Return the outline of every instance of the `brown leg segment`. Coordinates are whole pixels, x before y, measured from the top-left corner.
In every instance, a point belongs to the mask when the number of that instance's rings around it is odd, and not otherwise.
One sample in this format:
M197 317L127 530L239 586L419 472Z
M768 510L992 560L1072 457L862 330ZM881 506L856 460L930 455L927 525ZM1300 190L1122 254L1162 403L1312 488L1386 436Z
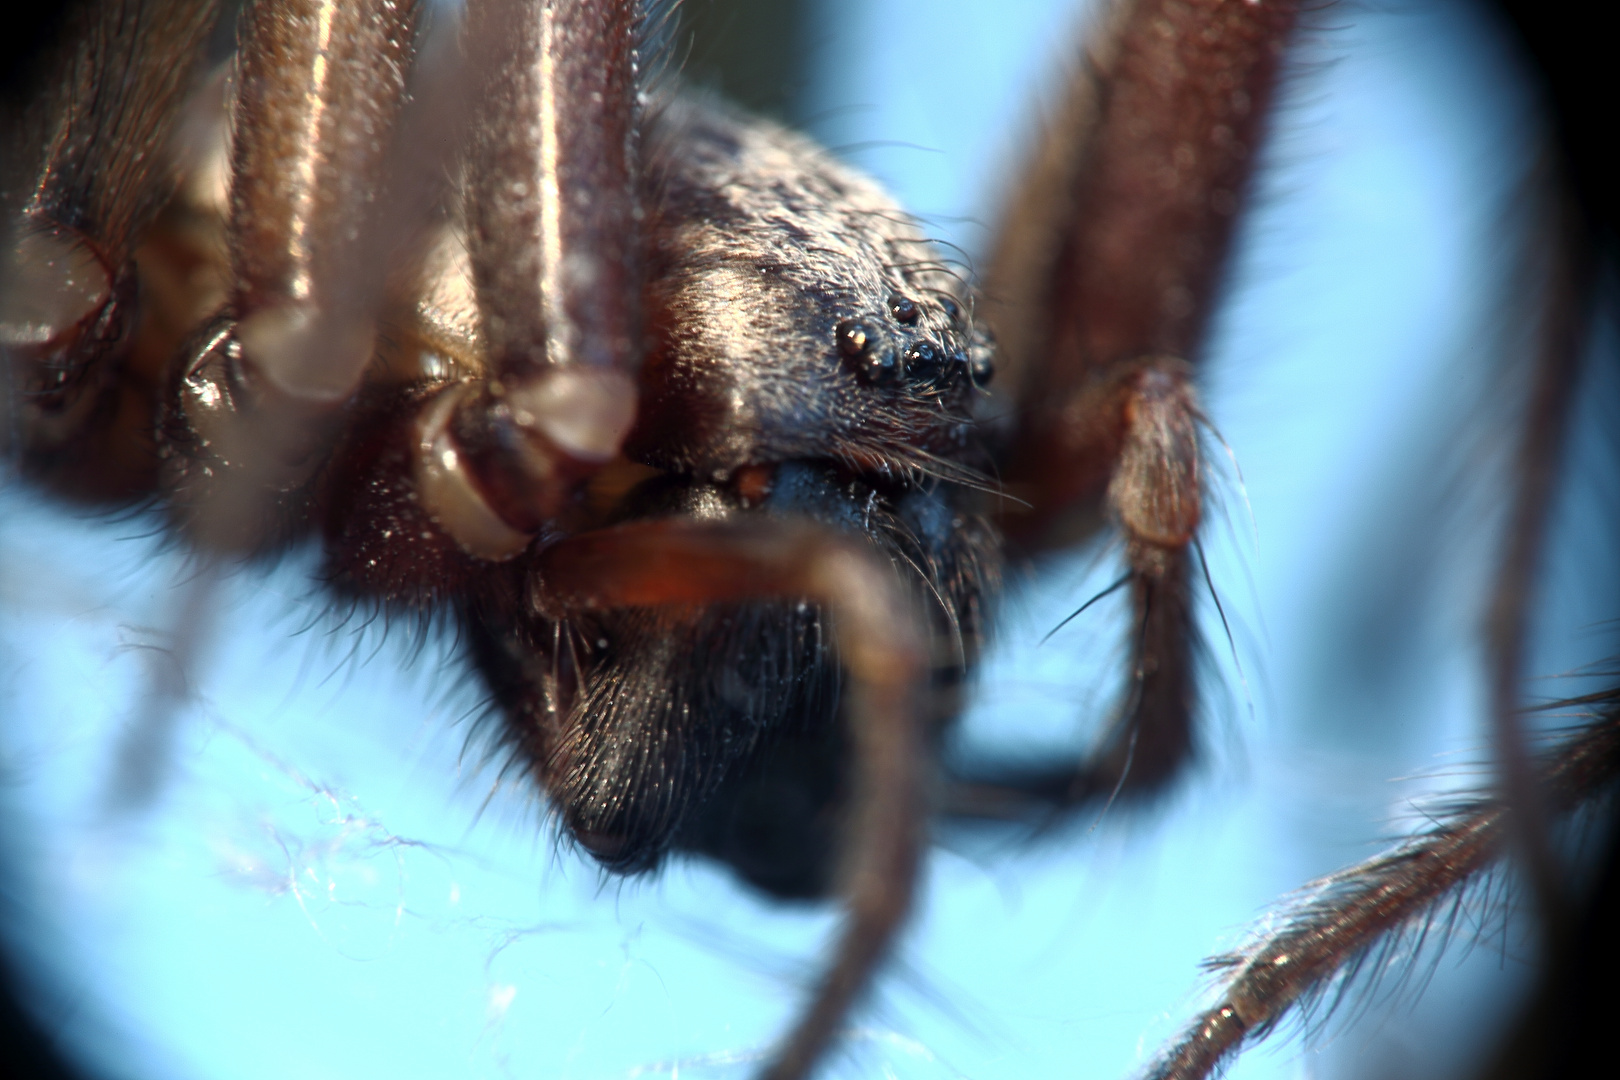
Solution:
M461 393L434 424L440 446L426 466L424 488L445 525L471 553L489 559L516 555L584 480L617 454L636 414L635 370L640 362L641 283L637 172L639 6L632 0L481 0L469 7L469 40L493 43L492 77L485 83L466 165L467 242L489 354L490 380L470 393ZM505 529L475 522L468 501L482 502Z
M1196 352L1217 288L1236 215L1253 166L1297 4L1212 0L1125 0L1113 13L1068 85L1038 154L1020 182L1012 216L1001 225L986 280L987 306L1001 344L1000 374L1033 412L1008 474L1036 504L1032 521L1022 521L1024 535L1086 492L1090 477L1075 474L1075 410L1092 387L1112 381L1111 367L1157 354L1190 359Z
M1181 1037L1163 1050L1148 1075L1154 1080L1199 1080L1216 1074L1244 1042L1266 1036L1298 1003L1322 992L1389 936L1406 930L1421 935L1432 920L1446 920L1440 907L1498 864L1511 846L1515 809L1495 799L1482 800L1443 817L1434 827L1381 856L1314 882L1308 897L1267 920L1280 928L1260 935L1238 954L1211 958L1205 967L1233 972L1217 1003L1194 1020ZM1543 763L1536 778L1550 811L1563 816L1584 807L1611 790L1620 771L1620 713L1613 692L1589 699L1600 706L1591 725L1567 741Z
M173 180L162 168L177 111L193 79L204 39L219 13L216 0L102 0L68 20L69 48L42 70L41 102L7 138L0 248L0 345L11 382L7 388L14 444L24 470L63 494L98 501L121 501L147 494L156 480L150 428L154 388L148 376L128 370L125 362L137 318L133 250L138 235L168 195Z
M228 307L196 334L179 359L163 427L170 459L166 485L191 536L206 548L232 550L272 549L304 527L301 505L308 482L324 462L334 428L372 358L374 305L383 268L365 264L375 193L381 185L413 50L417 8L411 0L253 0L241 12L233 126L229 237L234 281Z
M864 546L812 524L756 523L722 525L667 521L624 526L571 538L541 552L536 559L535 595L542 608L560 611L662 605L702 605L773 597L806 598L824 606L835 625L839 655L849 676L846 713L856 754L853 841L843 874L848 915L830 966L799 1023L762 1075L770 1080L800 1080L822 1056L846 1014L867 983L910 906L923 838L924 813L922 763L926 756L918 712L928 664L926 633L889 567Z
M206 553L202 567L183 587L180 618L171 643L172 669L158 672L139 716L124 737L113 782L112 804L119 809L142 805L157 790L189 669L204 649L220 554L276 550L308 529L308 507L338 426L373 354L372 304L380 291L381 269L362 258L374 221L370 211L384 168L414 43L416 4L408 0L251 0L241 11L232 119L230 208L227 229L233 281L226 307L198 329L174 360L160 415L161 484L182 530Z
M1029 505L1003 514L1002 524L1013 541L1032 551L1055 544L1064 516L1105 514L1122 528L1137 609L1136 683L1116 731L1096 758L1060 777L1008 777L966 792L958 807L966 813L1026 794L1059 807L1122 789L1152 790L1172 775L1191 749L1192 664L1195 636L1188 551L1201 517L1200 415L1187 361L1195 358L1215 298L1241 196L1247 186L1298 5L1230 0L1126 0L1113 11L1073 77L999 231L986 286L986 310L1001 346L1001 369L1024 413L1003 474L1009 491Z
M1192 751L1191 711L1194 692L1189 575L1197 573L1186 549L1162 552L1161 572L1154 576L1132 574L1134 663L1121 711L1099 745L1084 759L1041 767L979 762L955 768L954 781L947 790L944 812L958 818L1044 824L1055 814L1127 795L1152 794L1171 782Z
M1501 798L1511 814L1507 826L1528 877L1547 939L1542 943L1551 954L1564 946L1570 916L1557 855L1553 848L1546 797L1540 789L1520 714L1525 655L1541 562L1583 354L1589 346L1595 261L1568 197L1556 189L1545 196L1544 250L1533 253L1550 262L1529 401L1520 445L1513 461L1507 528L1485 628L1492 729Z
M635 370L639 366L641 281L636 144L640 8L629 0L481 0L471 4L463 31L464 87L451 89L472 100L471 140L462 168L470 278L459 320L479 329L462 343L484 366L478 377L404 393L368 394L347 445L336 462L327 521L329 565L343 588L415 606L449 595L498 563L525 551L542 526L565 513L579 487L616 456L636 412ZM392 558L405 535L420 538L415 556Z

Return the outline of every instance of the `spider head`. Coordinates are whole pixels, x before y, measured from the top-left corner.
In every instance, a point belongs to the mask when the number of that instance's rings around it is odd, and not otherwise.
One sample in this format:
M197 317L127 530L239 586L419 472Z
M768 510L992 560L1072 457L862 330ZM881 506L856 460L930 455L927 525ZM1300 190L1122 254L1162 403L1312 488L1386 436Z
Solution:
M928 475L939 461L966 462L975 450L973 411L992 372L992 351L984 332L973 324L967 287L902 210L868 179L838 164L808 141L765 123L743 121L719 110L677 100L664 110L650 140L649 340L640 419L627 447L628 455L655 467L694 476L723 479L747 467L797 460L839 462L879 478Z
M943 722L977 647L986 595L994 585L997 543L992 527L963 506L962 488L982 483L974 414L989 375L990 347L971 319L968 291L906 215L879 189L797 135L678 99L665 106L648 137L646 343L637 420L623 451L642 477L627 484L604 472L597 525L664 518L718 522L750 515L812 521L862 539L891 561L936 626L935 715ZM567 833L606 867L623 873L650 868L671 850L696 850L721 859L758 886L784 896L819 895L832 886L849 783L838 660L822 609L796 600L577 611L541 599L535 605L550 620L509 656L546 688L533 718L540 745L532 756Z

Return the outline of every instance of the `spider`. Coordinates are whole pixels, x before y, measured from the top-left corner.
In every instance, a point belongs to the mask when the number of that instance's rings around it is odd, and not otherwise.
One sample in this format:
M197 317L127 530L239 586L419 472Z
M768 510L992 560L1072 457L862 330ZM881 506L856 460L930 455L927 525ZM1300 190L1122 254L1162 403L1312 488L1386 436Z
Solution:
M622 857L622 850L615 850L616 837L597 834L582 837L586 844L609 861ZM366 829L370 827L370 820L363 815L345 814L331 820L340 820L345 823L345 827L359 825ZM288 866L297 866L308 869L315 865L313 860L317 857L307 852L301 857L289 857ZM386 838L378 835L370 838L375 839L384 839L388 841L379 846L384 850L391 851L397 854L400 850L410 850L395 842L391 836ZM323 789L318 790L312 788L304 790L313 798L325 798L330 793ZM293 886L291 893L302 903L310 903L310 897ZM320 930L329 920L323 917L319 918L312 917L312 922L316 923L316 929ZM778 882L775 886L780 890L788 890L799 886L792 883L784 886ZM243 872L245 877L252 878L253 867L249 866ZM523 930L522 926L513 926L513 930ZM412 917L418 917L416 912L411 912ZM361 835L371 836L362 830ZM524 936L519 934L514 934L514 938ZM236 855L246 855L237 851ZM589 828L581 831L590 832ZM812 888L817 883L811 882ZM755 874L760 873L756 868Z

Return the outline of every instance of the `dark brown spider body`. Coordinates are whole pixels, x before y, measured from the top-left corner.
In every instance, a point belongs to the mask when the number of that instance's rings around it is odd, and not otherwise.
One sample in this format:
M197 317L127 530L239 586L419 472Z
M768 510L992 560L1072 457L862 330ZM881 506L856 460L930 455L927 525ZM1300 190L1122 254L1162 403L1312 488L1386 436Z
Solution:
M678 97L661 107L647 139L648 356L640 374L642 406L620 463L605 472L570 516L569 532L639 521L813 520L874 545L902 569L941 634L934 681L946 689L960 683L977 652L1001 557L993 525L964 504L990 454L974 412L991 371L990 344L967 320L973 301L939 263L912 221L876 187L798 135ZM610 868L626 871L650 869L673 844L720 855L757 883L796 895L821 895L832 883L835 826L849 782L833 636L819 607L799 602L701 608L570 611L527 555L490 572L433 536L435 525L395 479L404 469L377 465L402 403L431 400L432 382L383 387L362 400L352 450L337 452L329 502L331 580L342 591L420 603L422 584L456 594L506 722L506 739L531 766L571 834ZM773 768L767 783L749 778L787 737L806 769ZM431 298L414 304L412 322L459 325ZM439 347L477 363L480 342L465 334ZM471 301L471 290L440 282L424 291ZM406 465L414 450L395 433L390 460ZM394 536L423 537L401 564ZM457 586L421 569L436 556ZM953 711L947 696L932 710L939 724ZM435 267L449 277L466 271L455 261ZM412 330L383 327L383 336L404 340Z

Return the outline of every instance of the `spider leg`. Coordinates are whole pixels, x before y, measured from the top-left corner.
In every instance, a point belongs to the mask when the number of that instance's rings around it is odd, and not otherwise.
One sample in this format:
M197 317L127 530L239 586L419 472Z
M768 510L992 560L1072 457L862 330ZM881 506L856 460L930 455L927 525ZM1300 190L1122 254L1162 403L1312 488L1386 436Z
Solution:
M169 143L219 4L204 0L161 5L140 0L113 0L85 7L69 20L72 45L46 69L45 103L12 137L19 154L8 179L5 256L0 272L0 347L6 354L14 447L22 471L62 493L96 502L123 502L149 494L158 481L151 426L160 380L142 332L143 321L158 318L162 300L143 311L137 285L135 246L174 188ZM186 623L154 673L147 700L121 751L112 789L115 806L150 793L165 753L170 718L185 692L184 662L198 633L198 583L182 603Z
M466 237L489 368L485 381L452 388L430 405L423 442L436 448L424 458L419 480L428 513L471 554L491 560L517 554L586 479L616 456L635 416L641 289L637 173L639 5L630 0L538 4L515 0L486 0L468 10L470 36L496 43L465 168Z
M1399 945L1412 941L1415 954L1432 924L1449 934L1471 886L1509 859L1517 860L1540 923L1542 990L1498 1068L1501 1075L1573 1075L1610 988L1593 961L1605 944L1603 903L1611 901L1615 834L1610 820L1608 898L1595 890L1582 911L1554 835L1561 819L1596 805L1620 776L1620 710L1615 689L1547 707L1596 705L1585 726L1538 762L1525 731L1521 698L1527 642L1580 364L1590 344L1595 260L1563 192L1544 192L1530 267L1545 271L1539 333L1522 433L1511 464L1507 521L1484 629L1491 728L1497 777L1494 791L1444 815L1437 825L1383 855L1311 885L1306 898L1283 909L1280 930L1259 937L1238 956L1214 958L1205 966L1234 972L1218 998L1158 1060L1150 1075L1159 1080L1194 1080L1214 1074L1240 1046L1269 1034L1292 1009L1309 1007L1367 970L1375 981L1397 958Z
M389 329L455 361L458 375L363 391L329 474L324 516L329 573L341 590L416 609L455 596L462 588L501 593L505 579L495 566L525 551L540 529L578 510L578 490L615 457L635 415L641 291L637 150L641 9L629 0L544 4L521 0L484 0L469 5L462 38L474 134L460 167L460 217L446 227L446 241L408 290L417 310Z
M762 598L807 598L824 606L836 625L838 651L850 679L846 699L855 759L855 791L849 836L853 838L842 875L848 913L833 960L796 1027L762 1075L770 1080L796 1080L806 1075L830 1043L839 1024L865 986L910 907L923 839L923 731L918 713L928 661L927 635L891 568L862 545L808 523L758 522L720 524L661 520L581 534L543 550L535 560L539 607L557 611L673 605L704 605Z
M417 7L412 3L254 0L240 11L230 141L231 174L226 235L230 257L230 287L224 307L197 328L172 360L159 412L160 485L180 526L204 553L199 569L182 585L165 663L155 669L142 708L122 740L111 788L114 809L143 805L157 789L189 675L208 642L214 592L224 553L275 550L304 531L335 430L374 354L373 314L383 279L373 258L374 207L414 45Z
M1445 919L1439 908L1493 868L1513 844L1518 807L1498 799L1478 799L1444 816L1435 826L1386 853L1311 884L1303 896L1267 922L1279 928L1258 934L1240 953L1206 960L1206 967L1234 972L1219 992L1217 1003L1197 1017L1180 1037L1162 1051L1148 1075L1155 1080L1198 1080L1215 1074L1243 1042L1264 1037L1296 1006L1320 998L1339 979L1353 978L1368 953L1404 930L1421 937L1431 920ZM1620 713L1613 691L1587 700L1599 706L1595 718L1539 765L1536 778L1550 812L1562 815L1574 812L1611 788L1620 772Z
M1617 185L1614 164L1589 133L1601 129L1597 110L1603 108L1599 68L1590 61L1601 44L1583 35L1570 34L1551 12L1519 0L1503 0L1495 6L1533 58L1548 111L1549 140L1556 146L1567 201L1559 210L1566 251L1555 301L1565 305L1564 316L1590 316L1603 290L1593 284L1613 265ZM1613 912L1620 909L1620 830L1613 829L1614 807L1610 810L1611 827L1598 884L1579 909L1566 909L1567 923L1553 922L1544 933L1545 960L1539 986L1488 1066L1480 1070L1481 1076L1548 1077L1578 1075L1584 1065L1612 1058L1611 1038L1605 1020L1619 1004L1613 973L1620 958ZM1534 497L1535 461L1521 468L1514 512L1517 518L1527 497ZM1540 846L1535 823L1521 820L1516 840L1522 853L1526 839ZM1495 611L1505 611L1513 574L1502 573ZM1514 627L1511 637L1493 635L1493 650L1507 641L1520 648L1524 631ZM1585 374L1614 359L1588 352L1584 359ZM1516 811L1519 801L1509 786L1523 783L1503 776L1503 795ZM1493 714L1513 700L1493 689ZM1578 457L1573 447L1555 447L1566 460ZM1550 792L1537 788L1544 809L1551 802ZM1545 371L1539 381L1554 387L1558 381ZM1546 403L1531 407L1531 417L1545 412ZM1527 433L1521 455L1537 441ZM1494 718L1498 731L1503 730L1500 714ZM1556 317L1547 324L1556 333ZM1507 695L1518 689L1507 683ZM1528 607L1521 592L1518 604Z
M959 790L953 809L968 816L1026 816L1044 807L1060 809L1118 792L1152 792L1174 775L1193 748L1194 573L1189 553L1202 513L1199 425L1203 423L1188 361L1196 359L1216 294L1241 195L1248 182L1298 5L1135 0L1118 5L1074 73L1010 204L987 274L985 310L1000 343L1001 370L1022 416L1003 474L1009 490L1029 505L1026 513L1004 512L1002 523L1012 541L1031 552L1060 542L1077 516L1089 530L1106 514L1123 532L1135 612L1134 679L1121 717L1095 758L1037 773L992 768Z
M232 283L226 306L195 333L178 358L161 425L167 460L165 483L177 514L194 540L212 551L272 549L305 528L309 493L332 442L331 435L373 357L380 267L366 264L377 201L413 49L418 5L384 0L253 0L241 11L232 128L229 235Z
M219 5L213 0L109 0L85 7L68 20L69 46L41 70L41 104L8 133L0 284L0 349L6 353L11 440L23 471L67 495L98 501L121 501L145 495L155 481L149 444L154 374L131 369L127 361L138 315L133 254L140 232L166 199L173 179L163 167L176 115Z
M1508 825L1517 855L1527 873L1549 945L1556 950L1569 928L1568 898L1551 840L1549 814L1521 720L1525 658L1541 563L1582 360L1592 334L1594 260L1568 196L1555 192L1544 195L1546 223L1537 233L1545 237L1539 255L1550 263L1540 333L1523 431L1514 461L1507 527L1485 628L1492 732L1501 799L1510 812Z

